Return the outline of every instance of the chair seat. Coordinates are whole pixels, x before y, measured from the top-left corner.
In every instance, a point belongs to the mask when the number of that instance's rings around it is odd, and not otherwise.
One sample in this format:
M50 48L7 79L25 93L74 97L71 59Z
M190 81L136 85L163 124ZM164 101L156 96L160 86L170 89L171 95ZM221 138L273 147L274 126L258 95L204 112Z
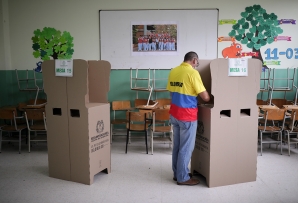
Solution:
M258 126L258 129L262 131L265 131L265 129L268 133L268 131L273 132L277 132L281 130L279 127L275 126L266 126L266 129L265 126Z
M169 126L155 126L155 132L170 132L171 131L171 127Z
M291 132L291 126L290 125L286 125L284 128L284 130L286 130L290 131L289 133L293 133L292 132L294 133L298 133L298 128L296 127L293 128L293 132L292 130Z
M116 120L111 120L111 124L126 124L127 120L125 119L114 119Z
M15 132L16 131L15 126L6 125L6 126L1 127L2 132L3 131L7 131L12 132L14 131ZM25 125L18 125L17 127L17 131L19 131L27 128L27 126Z
M130 130L133 131L146 131L148 128L150 124L146 124L146 129L144 129L144 124L130 124ZM127 123L127 127L128 129L128 125Z
M44 125L32 125L31 127L30 125L30 130L34 130L37 131L35 130L39 131L37 130L43 131L44 130L45 131L46 130Z
M298 138L290 138L290 142L291 144L296 143L298 143ZM288 139L284 138L283 140L284 142L288 142Z
M270 143L268 144L273 143L271 144L276 143L280 143L281 142L280 139L278 139L271 137L265 137L262 139L262 143L268 143L266 144ZM260 142L260 139L259 140Z

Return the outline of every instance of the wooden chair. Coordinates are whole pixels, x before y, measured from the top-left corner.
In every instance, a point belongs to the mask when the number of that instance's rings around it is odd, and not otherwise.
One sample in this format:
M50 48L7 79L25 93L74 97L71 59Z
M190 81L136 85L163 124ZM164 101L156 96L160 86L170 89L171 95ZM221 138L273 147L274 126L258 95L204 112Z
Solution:
M164 143L168 142L171 148L172 144L173 136L173 131L172 127L169 122L170 118L169 109L155 109L153 112L152 120L151 135L151 144L150 142L151 149L151 153L153 156L153 149L154 133L168 133L171 135L168 137L161 137L158 139ZM165 125L162 126L157 123L157 121L162 121L167 124ZM157 141L157 138L156 139Z
M47 140L46 134L47 130L46 119L45 109L26 109L24 113L28 130L28 151L30 154L31 141L38 142L46 142ZM31 132L34 132L35 137L31 137ZM44 133L42 134L37 134L39 133Z
M263 143L272 144L276 144L276 145L280 144L281 150L281 155L282 153L282 132L284 127L285 119L286 109L268 109L264 110L264 119L265 121L264 126L258 126L259 134L259 140L261 147L261 155L262 157L262 153ZM276 125L276 121L281 122L283 123L280 126ZM277 132L277 136L275 135Z
M19 144L19 155L21 152L21 143L22 131L26 129L27 128L26 125L22 124L17 124L20 123L18 120L24 118L22 117L18 117L17 114L16 108L1 108L0 111L0 119L2 119L10 122L10 124L7 124L1 127L0 130L0 154L1 152L2 142L18 142ZM14 139L13 134L14 133L18 133L18 139ZM3 132L7 132L8 134L9 135L5 138L3 138Z
M129 100L125 100L121 101L113 101L112 104L113 118L111 121L110 127L111 135L111 142L112 144L113 135L120 134L126 135L125 134L126 128L120 128L114 129L114 125L126 125L127 121L126 117L125 119L125 113L121 118L121 115L118 115L119 114L121 110L123 112L128 110L131 109L131 104ZM116 111L117 113L117 117L116 115Z
M43 105L44 106L47 102L47 100L45 99L40 99L34 100L36 99L31 99L28 101L28 105Z
M288 154L290 157L290 146L291 144L295 144L296 149L297 148L298 140L298 128L296 125L295 127L295 122L298 121L298 109L292 109L291 115L291 119L288 125L285 125L284 129L285 135L288 137L284 139L283 138L283 142L288 145ZM291 135L295 135L295 137L291 137Z
M283 105L286 105L288 103L286 99L271 99L271 104L277 106L279 108L284 108ZM270 100L267 100L268 105L270 102Z
M260 108L258 108L258 114L259 118L258 121L258 125L264 125L264 121L263 117L264 115L263 116L263 111L260 110ZM261 105L266 105L267 104L266 101L259 99L258 100L257 98L256 103L258 106Z
M135 99L134 102L134 106L136 107L142 105L146 105L148 100L146 99ZM153 100L149 100L149 105L153 105L154 103L154 101Z
M256 102L257 105L266 105L266 101L259 99L257 99Z
M158 103L156 108L165 108L165 105L167 107L171 105L171 99L167 98L162 98L160 99L155 100L158 102Z
M150 123L146 122L150 119L150 117L149 113L139 112L128 111L126 114L127 116L127 122L126 126L127 130L126 143L126 149L125 153L127 153L128 142L129 140L129 135L131 131L136 132L141 132L145 134L146 153L148 154L147 135L148 128L151 124L151 121Z

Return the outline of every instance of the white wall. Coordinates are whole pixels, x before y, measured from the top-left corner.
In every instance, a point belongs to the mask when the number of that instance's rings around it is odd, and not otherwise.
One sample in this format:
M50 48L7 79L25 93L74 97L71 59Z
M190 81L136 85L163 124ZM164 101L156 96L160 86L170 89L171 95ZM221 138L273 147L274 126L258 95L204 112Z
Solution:
M5 68L5 59L4 54L5 56L4 49L5 51L4 46L5 48L4 43L4 35L3 14L4 16L2 2L0 2L0 70L6 69Z
M25 69L34 69L35 63L40 60L33 57L32 43L31 39L34 30L46 27L53 27L62 31L68 31L74 38L74 53L73 58L92 59L99 59L99 10L136 9L186 9L215 8L219 8L219 19L239 19L239 14L246 7L255 4L259 4L270 13L273 12L284 18L298 19L298 14L297 9L298 5L298 1L294 0L286 0L282 1L272 0L260 0L244 1L228 0L224 1L186 0L113 0L24 0L0 0L3 2L8 2L9 28L3 25L3 15L0 15L0 70ZM5 38L4 33L9 33L9 43L2 46ZM223 26L219 26L219 33L226 33L229 29ZM3 56L5 58L6 64L3 63ZM10 53L9 57L3 53ZM297 35L297 33L293 33L292 36Z

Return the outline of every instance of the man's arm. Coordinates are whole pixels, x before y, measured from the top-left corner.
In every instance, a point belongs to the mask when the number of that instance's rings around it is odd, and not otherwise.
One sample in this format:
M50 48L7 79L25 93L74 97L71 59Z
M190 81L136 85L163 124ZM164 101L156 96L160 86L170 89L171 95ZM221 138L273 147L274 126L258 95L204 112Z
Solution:
M202 91L204 92L199 93L199 95L202 99L203 101L208 102L210 99L210 97L207 91Z

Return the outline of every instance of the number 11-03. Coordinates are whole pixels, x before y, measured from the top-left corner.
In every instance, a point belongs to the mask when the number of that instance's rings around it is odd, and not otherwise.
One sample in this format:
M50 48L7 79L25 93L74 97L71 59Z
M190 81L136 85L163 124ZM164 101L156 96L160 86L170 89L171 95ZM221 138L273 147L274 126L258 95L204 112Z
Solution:
M278 55L284 55L288 58L286 59L292 59L294 53L295 51L295 59L298 59L298 48L296 48L295 47L294 52L292 48L288 48L285 52L281 51L282 52L278 52L278 48L274 48L271 52L271 49L269 48L264 52L267 56L264 58L267 60L275 60L279 59ZM272 55L274 56L271 56Z

